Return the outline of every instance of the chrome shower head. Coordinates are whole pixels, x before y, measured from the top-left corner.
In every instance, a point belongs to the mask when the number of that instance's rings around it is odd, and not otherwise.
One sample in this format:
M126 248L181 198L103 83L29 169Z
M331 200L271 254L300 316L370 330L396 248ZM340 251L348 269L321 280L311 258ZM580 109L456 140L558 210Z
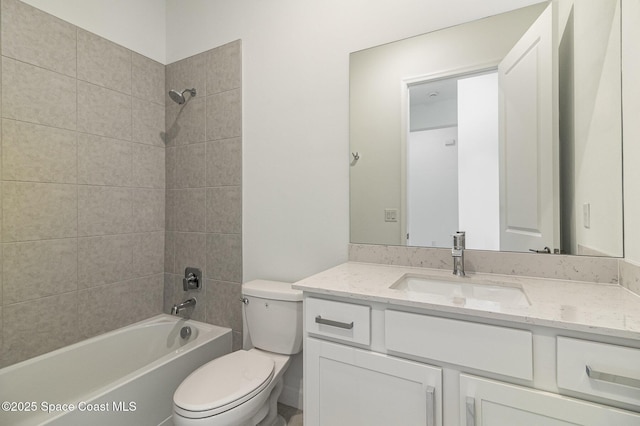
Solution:
M181 92L174 90L173 89L169 91L169 95L171 99L175 102L180 105L184 104L186 100L184 93L188 91L192 98L196 96L196 90L197 89L193 88L191 89L185 89Z

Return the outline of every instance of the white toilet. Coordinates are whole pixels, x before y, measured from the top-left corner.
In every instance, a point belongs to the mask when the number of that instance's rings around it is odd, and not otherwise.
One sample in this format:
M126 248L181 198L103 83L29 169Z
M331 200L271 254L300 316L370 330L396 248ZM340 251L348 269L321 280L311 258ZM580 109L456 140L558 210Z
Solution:
M244 299L246 324L254 349L237 351L213 360L197 369L181 383L174 394L173 403L173 421L176 426L279 426L287 424L277 413L277 401L282 389L283 375L289 364L290 356L302 351L302 292L291 288L291 283L257 280L243 284L242 289Z

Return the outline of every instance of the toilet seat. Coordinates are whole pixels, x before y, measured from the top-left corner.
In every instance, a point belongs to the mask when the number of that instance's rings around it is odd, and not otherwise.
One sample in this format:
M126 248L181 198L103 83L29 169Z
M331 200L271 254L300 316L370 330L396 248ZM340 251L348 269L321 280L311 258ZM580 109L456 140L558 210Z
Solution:
M216 359L204 365L193 372L183 381L174 394L174 410L176 414L189 418L206 418L229 410L245 402L258 394L267 387L274 375L275 365L274 360L253 351L240 350Z

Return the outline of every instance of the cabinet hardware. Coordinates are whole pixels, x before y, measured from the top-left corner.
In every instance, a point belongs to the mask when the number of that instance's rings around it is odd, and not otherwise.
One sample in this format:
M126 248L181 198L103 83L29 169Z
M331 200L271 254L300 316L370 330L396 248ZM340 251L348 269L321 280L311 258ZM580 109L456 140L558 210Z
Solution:
M353 321L349 323L331 320L323 318L319 315L315 317L315 322L319 324L327 325L339 328L348 329L352 329L354 325Z
M475 426L475 399L472 397L467 397L466 400L466 426Z
M603 372L595 370L588 365L586 365L586 373L588 377L594 380L604 381L616 384L637 388L640 388L640 380L635 378L627 377Z
M432 386L428 386L426 390L427 396L427 421L426 426L436 426L435 398L435 388Z

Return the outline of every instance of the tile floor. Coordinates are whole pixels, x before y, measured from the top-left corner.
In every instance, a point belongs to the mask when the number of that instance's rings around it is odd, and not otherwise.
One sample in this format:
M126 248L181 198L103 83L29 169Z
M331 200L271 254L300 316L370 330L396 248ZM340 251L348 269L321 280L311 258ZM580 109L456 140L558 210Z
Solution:
M289 406L278 403L278 413L284 417L287 422L287 426L303 426L303 417L302 410Z

